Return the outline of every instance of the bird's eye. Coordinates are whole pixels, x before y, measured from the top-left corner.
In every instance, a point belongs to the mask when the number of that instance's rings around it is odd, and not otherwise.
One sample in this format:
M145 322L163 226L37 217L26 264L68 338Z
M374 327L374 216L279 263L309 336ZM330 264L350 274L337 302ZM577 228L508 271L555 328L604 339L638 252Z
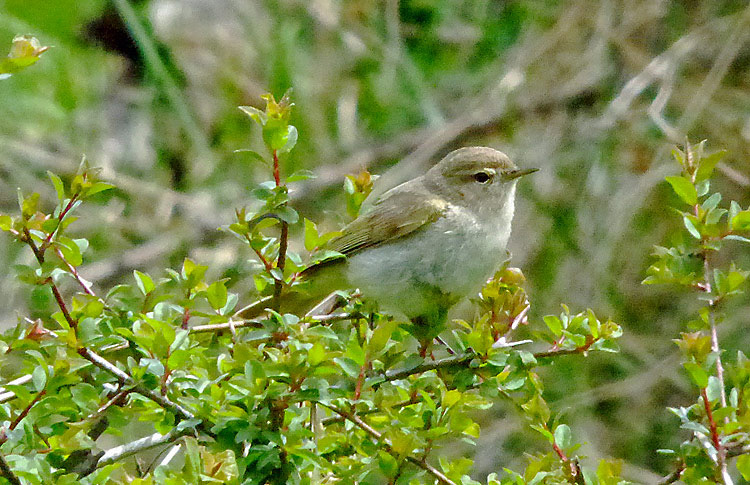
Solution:
M482 184L488 183L492 178L492 175L486 172L482 171L483 172L478 172L476 173L472 176L475 181Z

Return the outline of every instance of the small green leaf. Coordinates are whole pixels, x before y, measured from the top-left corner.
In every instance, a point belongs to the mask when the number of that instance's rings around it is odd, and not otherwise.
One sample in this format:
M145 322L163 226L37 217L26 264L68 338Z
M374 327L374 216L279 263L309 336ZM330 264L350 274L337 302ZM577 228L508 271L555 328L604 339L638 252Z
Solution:
M561 424L556 428L554 432L554 436L555 442L560 448L565 449L569 447L571 443L572 439L572 434L571 430L567 424Z
M686 216L683 217L684 224L689 233L695 238L697 239L701 239L701 235L690 218L690 217L686 215Z
M750 230L750 210L744 210L735 214L730 220L730 226L731 230Z
M324 346L320 342L316 342L308 352L307 361L310 366L316 366L320 364L326 360L326 351Z
M206 290L208 302L214 310L219 310L223 308L227 301L227 290L225 284L226 280L219 280L212 283Z
M742 237L744 236L733 235L729 235L724 237L724 239L729 240L734 240L747 243L750 243L750 238ZM1 224L0 227L2 227Z
M248 155L251 160L260 162L266 165L270 165L270 162L264 158L261 154L255 151L248 149L239 149L234 151L234 153L239 153Z
M47 171L48 176L53 184L57 194L59 202L63 202L65 199L65 192L64 185L62 181L59 176L50 171Z
M32 384L35 391L38 392L42 391L45 387L47 381L47 377L46 368L41 365L37 365L32 372Z
M295 172L286 179L288 183L316 178L313 172L309 170L300 170Z
M552 333L556 336L561 336L563 327L561 320L557 317L553 315L548 315L543 317L544 322Z
M682 365L685 368L694 384L701 389L707 388L708 383L708 375L704 369L701 366L694 362L686 362Z
M339 366L349 377L356 378L358 377L361 369L359 365L351 359L338 357L333 359Z
M13 226L13 221L11 217L7 215L0 215L0 230L7 231L9 231Z
M672 187L676 194L686 203L690 205L695 205L697 202L698 196L696 188L691 181L681 176L667 176L665 179Z
M297 142L298 136L298 132L295 126L289 125L287 128L286 141L284 145L278 150L278 153L288 153L293 149Z
M153 291L155 287L152 278L148 275L137 270L134 270L134 275L138 287L144 296L147 295Z
M115 186L111 184L103 182L96 182L85 190L85 196L88 197L100 192L114 188Z
M696 183L710 178L716 165L726 154L725 149L703 157L699 161L699 166L696 175Z
M37 212L40 194L35 192L27 196L22 199L21 204L22 216L27 220L31 218ZM19 193L20 195L20 188Z
M721 200L722 196L718 191L712 195L708 198L701 204L702 208L708 211L716 207Z
M312 251L319 246L319 237L316 224L308 219L304 218L304 246L307 251Z
M750 455L746 454L738 456L736 463L737 470L739 471L742 476L746 481L750 481Z
M454 389L446 392L443 396L441 404L445 408L450 407L459 402L462 397L462 393L458 390Z
M239 106L238 108L242 111L253 120L260 125L265 125L269 117L262 111L254 107L250 106Z
M279 207L275 210L276 214L280 219L289 224L295 224L299 219L299 215L294 209L290 207L285 205Z

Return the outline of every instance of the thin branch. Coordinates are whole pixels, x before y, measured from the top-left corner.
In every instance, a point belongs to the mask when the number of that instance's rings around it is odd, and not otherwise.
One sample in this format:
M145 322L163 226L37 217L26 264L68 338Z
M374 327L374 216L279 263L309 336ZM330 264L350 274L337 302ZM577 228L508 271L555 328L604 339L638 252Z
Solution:
M189 328L190 334L196 333L217 332L230 331L233 329L248 327L260 328L261 324L259 320L243 320L237 321L231 320L230 322L217 324L213 324L199 325Z
M4 388L0 386L0 404L6 402L15 398L16 396L13 391L8 391ZM27 374L11 381L4 385L24 385L32 380L32 374Z
M391 381L405 378L411 375L418 374L434 370L466 365L476 358L481 358L481 356L472 352L465 353L451 356L442 359L424 362L414 367L395 370L389 370L384 373L370 376L370 380ZM586 352L597 341L594 339L590 339L584 345L571 349L565 349L545 351L538 352L533 354L536 359L547 358L568 355L581 354Z
M14 430L20 423L28 414L33 406L40 401L42 397L46 394L46 390L42 389L35 397L23 410L14 420L9 427L10 430Z
M701 391L701 397L709 424L712 444L716 451L718 456L718 462L722 469L722 471L725 467L724 453L720 437L718 433L716 421L715 421L711 407L711 404L708 398L706 388L702 388Z
M162 435L158 433L118 446L106 451L100 458L96 466L99 467L113 463L128 456L166 444L173 442L182 437L194 433L195 430L189 427L181 429L175 426L169 433Z
M71 264L64 256L60 248L56 246L55 251L59 258L61 259L75 279L83 289L86 294L96 297L96 296L92 289L91 290L92 283L83 279L79 274L76 267Z
M480 357L471 351L466 353L457 355L437 360L424 362L421 364L411 368L406 368L398 370L390 370L376 376L375 379L381 379L387 381L391 381L405 378L411 375L418 374L432 370L442 369L457 366L465 365L475 358Z

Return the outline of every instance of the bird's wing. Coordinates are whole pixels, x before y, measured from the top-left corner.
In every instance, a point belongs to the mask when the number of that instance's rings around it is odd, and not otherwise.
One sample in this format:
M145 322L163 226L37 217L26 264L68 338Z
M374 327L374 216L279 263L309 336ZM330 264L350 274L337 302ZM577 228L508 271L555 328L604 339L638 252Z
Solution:
M373 206L371 211L357 218L342 230L343 234L328 243L327 248L349 256L363 249L378 246L382 244L408 235L434 222L444 215L446 208L446 202L428 193L419 187L411 186L408 191L403 185L383 195ZM414 194L415 189L419 192L425 192Z

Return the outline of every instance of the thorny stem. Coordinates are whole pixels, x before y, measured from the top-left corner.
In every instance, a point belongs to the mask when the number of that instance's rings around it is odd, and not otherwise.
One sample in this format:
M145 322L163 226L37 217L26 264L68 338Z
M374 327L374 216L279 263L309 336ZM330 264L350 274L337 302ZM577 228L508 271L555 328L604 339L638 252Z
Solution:
M392 446L382 438L382 434L376 430L355 414L346 411L329 404L318 402L322 406L326 407L343 418L353 423L372 437L376 439L381 446L389 453L393 453ZM406 460L431 474L434 477L443 485L457 485L441 472L429 464L423 459L421 460L409 455Z

